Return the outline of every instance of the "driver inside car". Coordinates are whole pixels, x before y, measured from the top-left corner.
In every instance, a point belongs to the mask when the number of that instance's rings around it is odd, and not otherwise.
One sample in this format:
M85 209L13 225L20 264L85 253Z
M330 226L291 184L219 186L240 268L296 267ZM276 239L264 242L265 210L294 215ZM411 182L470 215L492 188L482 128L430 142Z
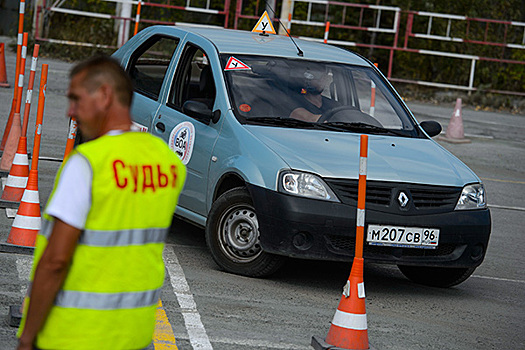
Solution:
M330 77L324 70L308 69L303 73L304 81L300 92L300 96L294 100L297 104L290 114L290 118L298 119L309 122L317 122L322 114L340 105L339 103L322 95L322 93L330 82Z

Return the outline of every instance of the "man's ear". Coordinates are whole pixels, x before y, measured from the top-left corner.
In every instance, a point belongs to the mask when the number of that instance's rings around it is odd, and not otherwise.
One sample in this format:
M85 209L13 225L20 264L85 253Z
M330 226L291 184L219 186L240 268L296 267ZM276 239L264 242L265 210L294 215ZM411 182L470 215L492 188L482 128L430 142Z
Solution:
M109 108L113 102L114 96L114 91L112 87L108 84L104 83L99 88L100 95L102 100L102 103L105 109Z

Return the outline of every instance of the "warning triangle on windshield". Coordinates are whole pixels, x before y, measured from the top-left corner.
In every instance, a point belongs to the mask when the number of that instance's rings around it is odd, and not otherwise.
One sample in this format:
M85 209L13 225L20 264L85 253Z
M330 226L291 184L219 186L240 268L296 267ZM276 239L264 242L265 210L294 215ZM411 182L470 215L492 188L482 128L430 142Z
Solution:
M225 71L236 70L251 70L251 67L250 67L238 59L232 56L231 56L226 64Z

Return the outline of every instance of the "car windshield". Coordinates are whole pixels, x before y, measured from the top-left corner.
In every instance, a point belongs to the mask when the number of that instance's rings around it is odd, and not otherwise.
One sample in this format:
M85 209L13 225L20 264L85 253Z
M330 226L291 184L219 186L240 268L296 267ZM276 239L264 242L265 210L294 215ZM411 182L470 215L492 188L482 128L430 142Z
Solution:
M335 63L321 62L274 57L222 54L221 61L234 114L240 122L254 124L285 127L326 129L336 131L349 131L407 136L419 135L412 120L389 88L372 68Z

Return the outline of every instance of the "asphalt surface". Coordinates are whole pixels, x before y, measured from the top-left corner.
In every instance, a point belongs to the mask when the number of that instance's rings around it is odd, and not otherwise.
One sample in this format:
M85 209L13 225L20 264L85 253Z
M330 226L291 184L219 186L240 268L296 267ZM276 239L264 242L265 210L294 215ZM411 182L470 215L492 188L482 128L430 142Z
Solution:
M465 131L472 142L468 144L439 143L471 167L484 181L493 218L492 235L485 261L467 281L453 288L443 289L420 286L405 279L395 266L365 264L366 300L370 343L377 349L525 349L525 271L525 256L521 249L525 244L525 156L525 115L476 111L465 106L462 111ZM176 338L178 349L210 349L197 341L208 340L213 349L308 349L312 335L324 338L328 331L350 268L349 264L313 261L291 260L275 275L265 279L247 278L221 272L214 263L206 248L203 230L175 219L167 243L168 255L178 260L167 259L168 271L161 298ZM49 63L49 70L41 156L62 158L65 146L68 126L65 116L67 101L64 96L68 82L67 77L71 64L55 60L41 59L38 65ZM0 349L12 349L16 346L15 329L7 325L8 306L20 303L26 287L31 258L27 255L0 253ZM419 120L438 120L446 128L455 105L433 105L411 102L409 106ZM41 204L47 201L59 162L39 161L39 190ZM13 87L0 90L0 124L2 133L11 105ZM0 242L5 242L12 223L0 208ZM6 57L9 83L13 84L14 55L8 51ZM36 108L34 96L28 137L31 146ZM196 307L188 309L183 303L184 297L192 297ZM199 318L201 329L187 320ZM179 282L185 282L189 289L181 292Z

